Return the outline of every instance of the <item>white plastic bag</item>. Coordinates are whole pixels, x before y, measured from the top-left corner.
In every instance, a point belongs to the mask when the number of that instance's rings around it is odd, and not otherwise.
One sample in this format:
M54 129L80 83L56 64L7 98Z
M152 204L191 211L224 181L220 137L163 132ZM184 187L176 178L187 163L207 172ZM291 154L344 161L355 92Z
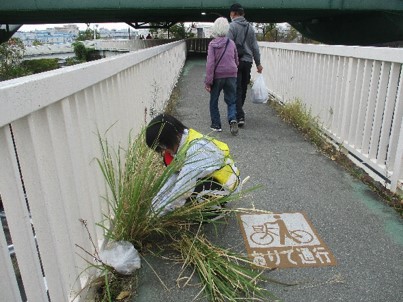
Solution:
M269 91L266 85L262 74L260 73L257 77L252 87L252 92L251 94L252 102L261 104L266 103L269 97Z
M139 253L130 242L126 241L117 241L110 244L103 250L99 254L101 260L106 264L114 268L117 272L125 275L129 275L135 270L140 268L141 266Z

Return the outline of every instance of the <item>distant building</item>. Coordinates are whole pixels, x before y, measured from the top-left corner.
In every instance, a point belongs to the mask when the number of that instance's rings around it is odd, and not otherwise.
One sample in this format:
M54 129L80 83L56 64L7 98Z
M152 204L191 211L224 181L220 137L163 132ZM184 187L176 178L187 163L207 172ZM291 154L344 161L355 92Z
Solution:
M24 31L17 31L14 35L14 37L20 38L23 42L25 46L32 46L35 41L39 42L43 44L61 44L70 43L74 42L77 37L79 33L79 29L77 25L65 25L61 27L48 28L45 30L38 30L26 32Z
M64 33L68 33L77 35L79 34L79 30L78 26L73 24L68 24L70 25L64 25L61 27L55 27L54 30L55 32Z
M42 30L28 31L30 32L21 31L17 31L14 35L14 37L20 38L26 47L32 46L35 41L39 42L42 44L49 44L53 45L58 44L64 44L73 43L79 35L80 31L77 25L72 24L70 25L64 25L59 27L49 28ZM139 39L140 34L144 34L143 30L137 30L129 27L126 29L114 29L110 30L105 28L96 29L98 34L101 39Z
M100 28L100 29L96 31L98 32L101 39L139 39L140 35L140 31L133 28L128 27L127 29L114 29L110 30L105 28Z

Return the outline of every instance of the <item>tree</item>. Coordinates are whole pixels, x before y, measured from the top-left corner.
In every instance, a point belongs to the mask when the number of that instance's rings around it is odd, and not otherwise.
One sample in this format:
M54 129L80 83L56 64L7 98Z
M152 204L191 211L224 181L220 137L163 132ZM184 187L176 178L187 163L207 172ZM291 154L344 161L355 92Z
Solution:
M94 40L94 30L91 29L89 23L87 23L87 29L84 31L80 31L78 36L76 39L76 41L83 41L90 40ZM95 32L96 39L99 39L100 37L100 35L97 31L96 34Z
M257 35L259 40L263 41L276 42L284 42L307 43L319 43L315 41L304 37L297 30L287 23L259 23L255 25L259 29L261 29L262 33Z
M194 37L194 33L191 32L191 27L186 28L184 24L185 23L177 23L169 27L169 36L170 38L181 39ZM151 36L156 37L163 39L167 37L168 28L163 28L157 27L161 25L158 23L150 23L150 27L149 31L151 35Z
M262 29L262 37L260 40L264 41L268 41L273 42L278 41L278 28L276 23L265 23L261 24L258 24L257 27Z
M87 61L87 49L83 43L81 42L76 42L72 44L74 50L75 56L79 61L83 62Z
M75 55L75 57L74 58L70 58L66 60L66 65L69 65L68 66L94 60L101 59L101 57L94 48L88 48L80 41L79 41L72 43Z
M6 80L23 76L28 74L27 70L21 66L21 64L25 51L25 47L21 39L17 38L12 38L5 42L0 45L0 80Z
M80 31L78 37L77 36L76 41L77 41L94 40L94 30L88 28L84 31ZM98 32L97 34L96 32L96 38L98 39L100 37Z
M283 39L284 42L296 42L300 43L302 38L302 35L294 28L288 24L287 24L283 31L284 32Z
M194 33L191 32L191 27L190 27L186 30L184 23L177 23L169 28L170 35L171 33L173 37L174 38L179 39L190 38L194 36Z

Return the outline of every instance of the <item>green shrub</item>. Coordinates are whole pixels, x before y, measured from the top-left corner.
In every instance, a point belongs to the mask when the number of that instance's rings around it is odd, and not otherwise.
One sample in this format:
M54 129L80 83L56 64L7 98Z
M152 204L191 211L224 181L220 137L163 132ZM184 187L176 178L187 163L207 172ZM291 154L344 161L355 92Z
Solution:
M88 53L87 49L83 43L81 42L76 42L72 44L74 49L74 54L75 52L76 59L82 62L88 61L87 60L87 53Z
M26 69L31 73L35 74L39 73L56 69L60 68L59 67L57 58L53 58L55 59L45 59L27 60L22 62L22 67Z

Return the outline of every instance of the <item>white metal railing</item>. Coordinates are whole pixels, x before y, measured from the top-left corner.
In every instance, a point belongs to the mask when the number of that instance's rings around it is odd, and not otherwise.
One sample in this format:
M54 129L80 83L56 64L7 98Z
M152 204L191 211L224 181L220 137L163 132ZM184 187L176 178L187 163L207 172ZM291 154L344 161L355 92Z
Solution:
M270 91L280 102L287 102L298 99L304 103L314 116L318 117L325 131L336 143L340 144L350 152L351 157L375 179L381 182L394 193L398 189L402 189L403 175L403 99L403 67L403 49L367 47L312 45L286 43L259 43L264 67L263 73Z
M93 158L100 157L100 147L96 131L103 134L108 130L108 138L112 145L126 147L131 129L135 135L148 122L150 110L162 110L170 95L186 59L186 42L179 41L122 55L0 83L0 192L13 242L24 289L28 301L48 301L48 294L51 301L70 301L86 284L90 273L79 275L88 265L80 256L85 256L75 245L79 245L88 251L92 251L88 235L80 220L86 220L94 242L101 245L104 238L101 228L94 227L109 210L101 197L106 191L104 180ZM4 233L0 231L0 289L3 301L22 301ZM77 296L76 301L83 300Z

